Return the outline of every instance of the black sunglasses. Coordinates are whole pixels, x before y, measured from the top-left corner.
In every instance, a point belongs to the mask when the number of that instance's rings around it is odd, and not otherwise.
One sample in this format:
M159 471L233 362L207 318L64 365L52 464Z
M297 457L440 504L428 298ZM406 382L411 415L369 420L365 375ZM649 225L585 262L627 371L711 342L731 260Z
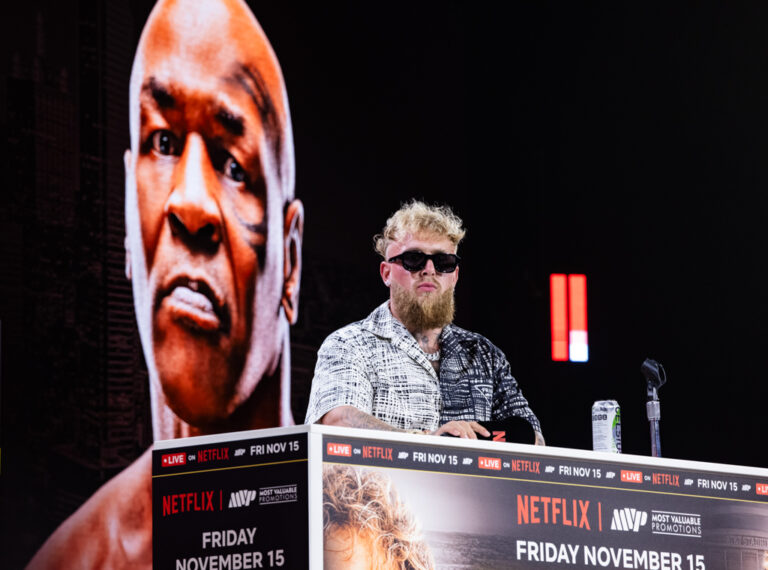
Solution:
M432 260L435 270L441 273L451 273L455 271L460 261L460 257L454 254L442 253L427 254L416 250L404 252L386 260L390 262L400 261L403 268L410 272L421 271L425 267L428 260Z

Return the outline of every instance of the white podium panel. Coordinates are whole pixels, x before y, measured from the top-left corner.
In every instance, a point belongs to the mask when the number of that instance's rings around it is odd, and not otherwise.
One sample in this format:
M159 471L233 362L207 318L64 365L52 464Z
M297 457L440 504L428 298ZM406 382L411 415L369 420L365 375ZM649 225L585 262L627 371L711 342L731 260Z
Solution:
M267 568L318 569L352 567L358 557L370 561L398 558L436 568L630 568L663 570L768 569L768 470L762 469L527 445L314 426L298 426L158 442L153 453L153 525L154 567L180 570Z

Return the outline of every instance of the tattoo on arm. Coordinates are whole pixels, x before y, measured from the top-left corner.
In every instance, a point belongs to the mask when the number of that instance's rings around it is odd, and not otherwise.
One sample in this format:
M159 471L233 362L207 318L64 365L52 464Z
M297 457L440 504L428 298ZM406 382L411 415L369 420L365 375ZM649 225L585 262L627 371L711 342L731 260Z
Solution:
M374 417L353 407L345 406L342 413L342 422L344 426L368 429L374 429L388 431L404 431L390 425L385 422Z

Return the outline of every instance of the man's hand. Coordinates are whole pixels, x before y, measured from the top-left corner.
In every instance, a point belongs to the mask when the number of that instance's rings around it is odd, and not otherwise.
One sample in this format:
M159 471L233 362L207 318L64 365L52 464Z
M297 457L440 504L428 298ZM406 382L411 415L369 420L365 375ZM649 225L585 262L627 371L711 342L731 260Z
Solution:
M475 421L450 421L440 427L431 433L431 435L441 435L445 433L462 438L473 439L477 439L476 433L479 433L485 437L489 437L490 433L481 425Z
M546 444L542 433L538 431L535 431L535 445L547 446L546 445Z

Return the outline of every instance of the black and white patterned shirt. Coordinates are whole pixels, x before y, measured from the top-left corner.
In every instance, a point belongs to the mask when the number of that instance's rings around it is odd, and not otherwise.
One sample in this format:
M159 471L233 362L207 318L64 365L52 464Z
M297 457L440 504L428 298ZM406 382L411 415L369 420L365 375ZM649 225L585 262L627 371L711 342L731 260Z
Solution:
M386 301L363 320L337 330L326 339L319 350L305 422L313 424L334 408L345 405L352 406L397 428L433 431L450 420L500 420L514 415L525 418L537 432L541 432L540 423L520 391L504 354L485 337L453 325L445 326L440 338L442 354L439 377L412 335L391 313Z

